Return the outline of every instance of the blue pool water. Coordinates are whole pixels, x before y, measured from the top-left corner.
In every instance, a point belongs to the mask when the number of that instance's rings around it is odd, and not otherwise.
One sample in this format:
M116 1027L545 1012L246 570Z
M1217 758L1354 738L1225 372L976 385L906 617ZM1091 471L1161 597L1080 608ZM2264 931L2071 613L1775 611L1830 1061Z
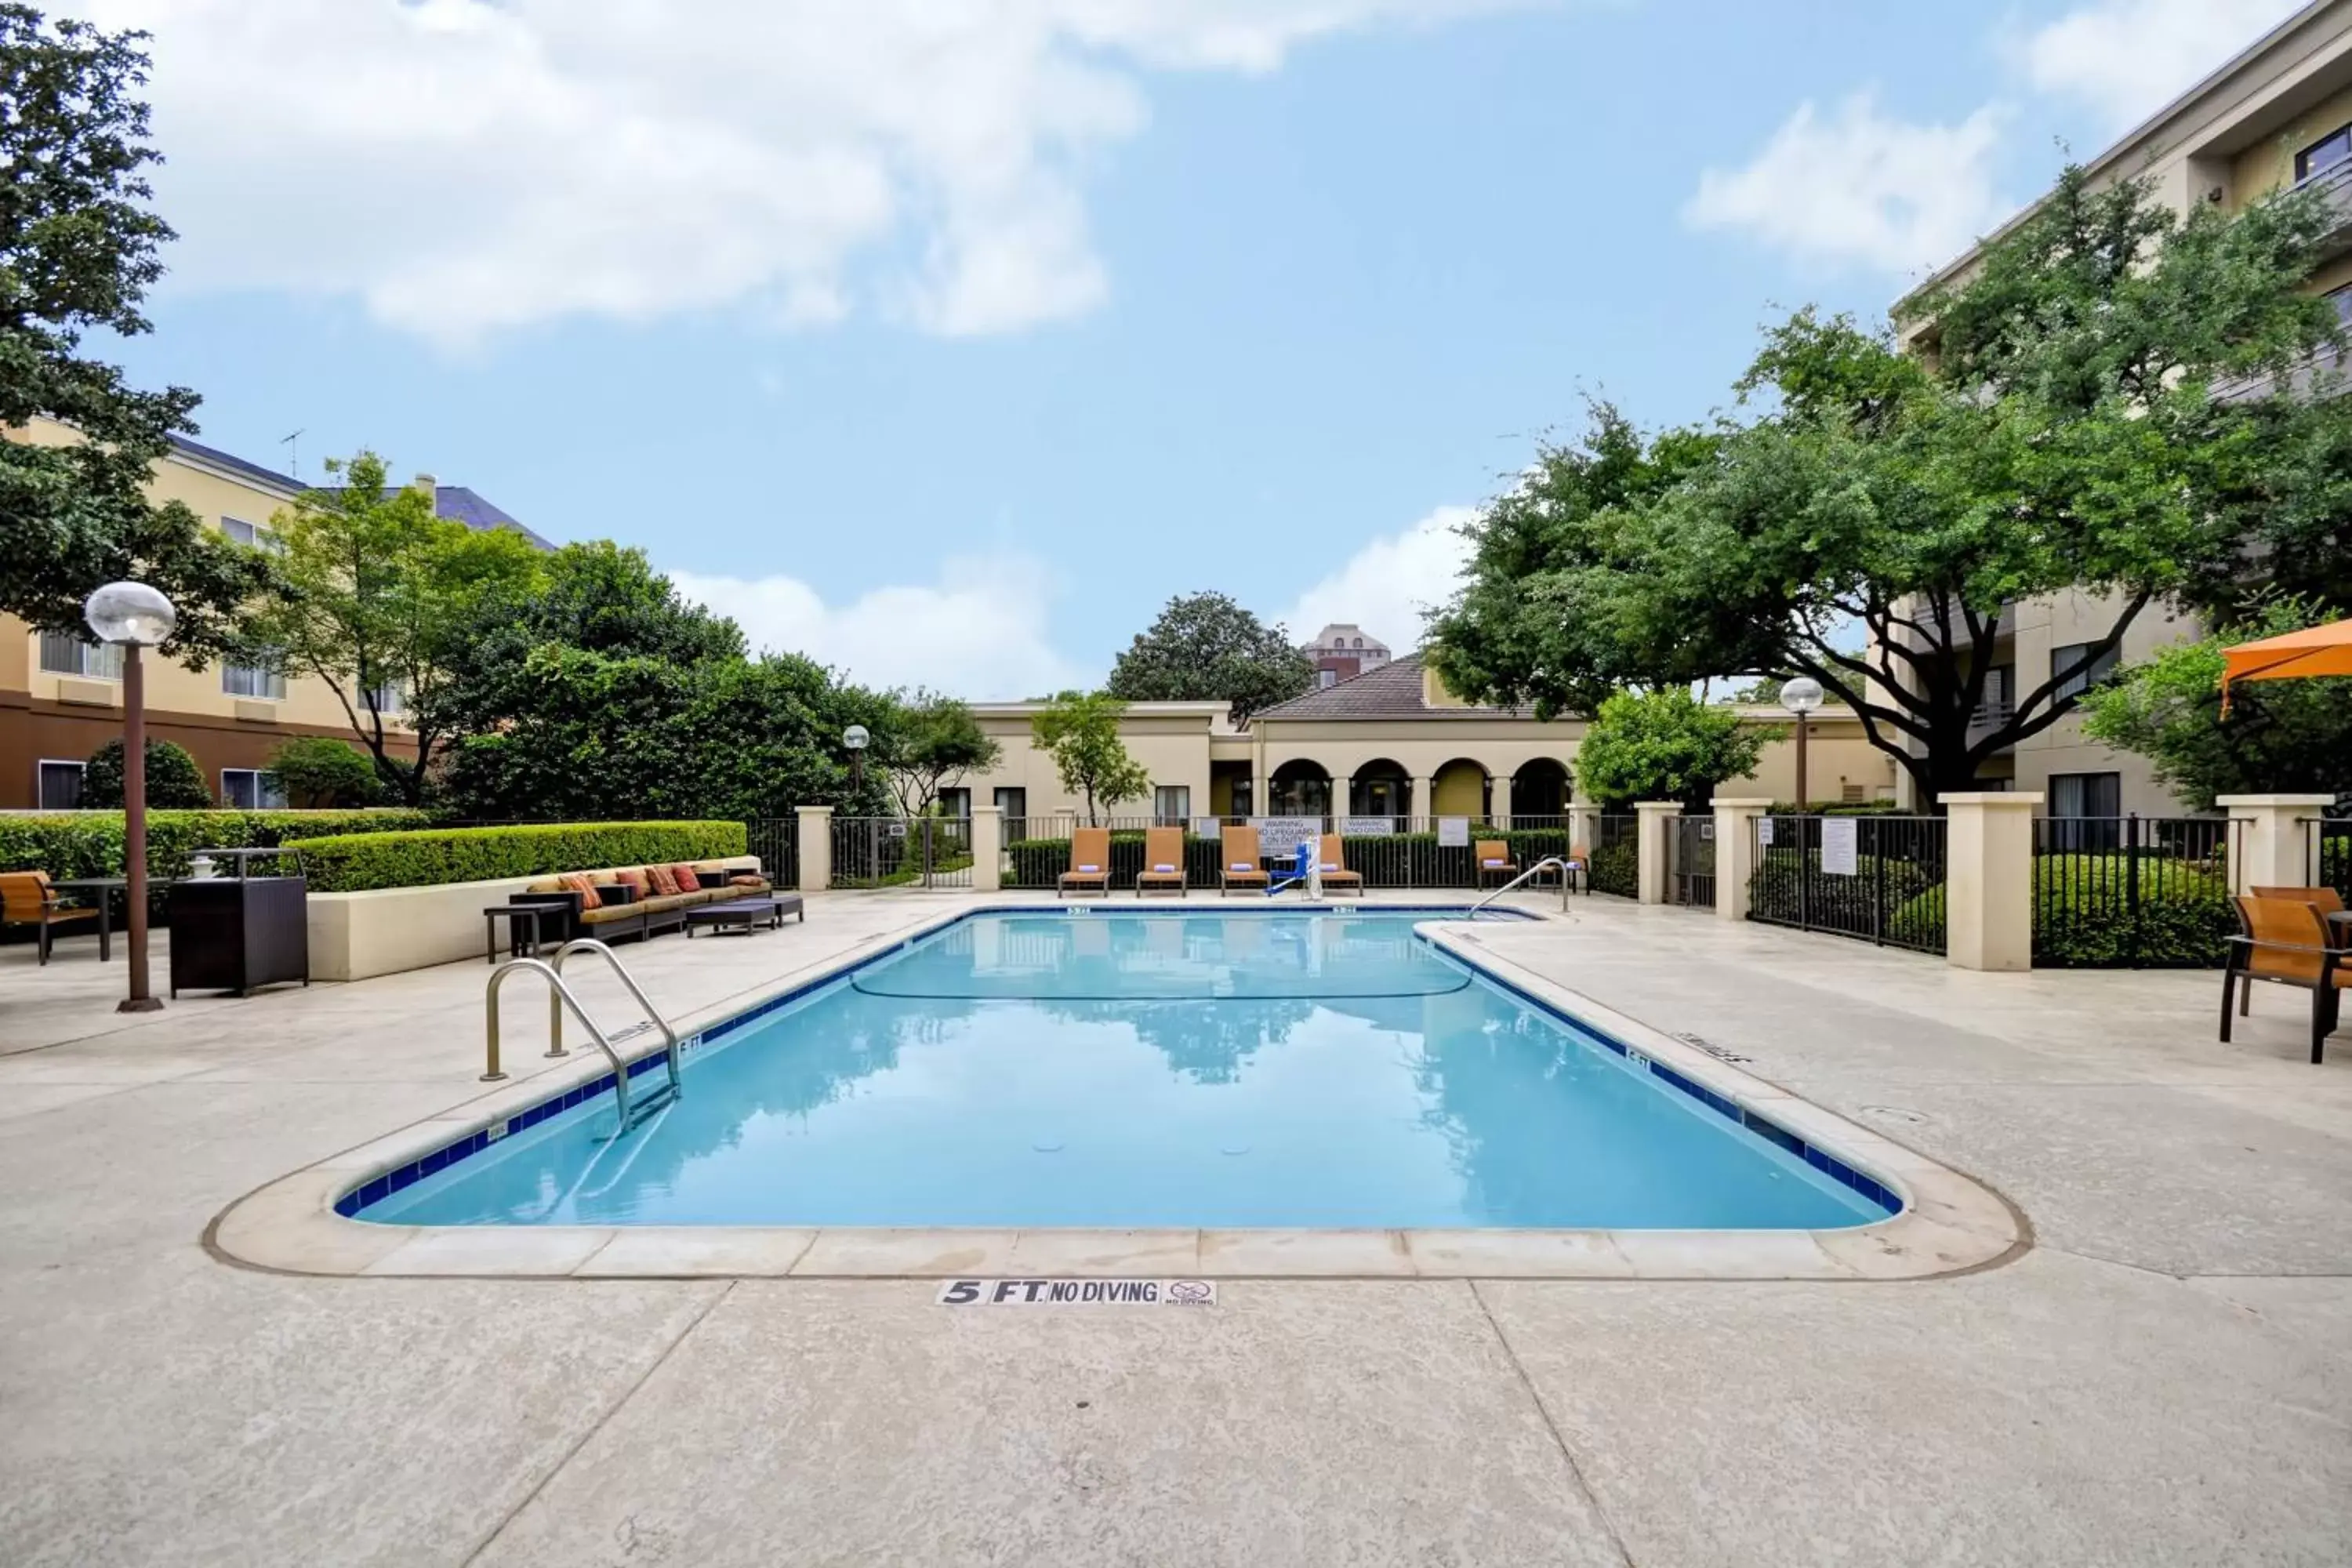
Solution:
M997 913L971 917L721 1035L687 1055L682 1096L619 1139L608 1092L359 1206L359 1218L404 1223L939 1226L1831 1227L1869 1223L1888 1212L1867 1184L1782 1132L1748 1128L1621 1050L1451 959L1412 932L1431 912L1249 912Z

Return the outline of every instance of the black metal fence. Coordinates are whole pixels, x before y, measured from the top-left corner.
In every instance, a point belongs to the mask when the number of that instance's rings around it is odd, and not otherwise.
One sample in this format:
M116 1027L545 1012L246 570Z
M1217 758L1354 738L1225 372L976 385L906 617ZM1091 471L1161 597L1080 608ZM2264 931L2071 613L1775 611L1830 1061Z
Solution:
M1938 954L1946 952L1947 822L1942 817L1891 815L1843 816L1763 816L1754 819L1754 868L1749 885L1749 919Z
M2033 962L2042 967L2217 967L2225 961L2228 937L2236 931L2231 869L2244 824L2221 817L2125 817L2037 818L2034 825Z
M1671 862L1670 889L1674 904L1711 909L1716 901L1716 840L1714 817L1710 815L1687 815L1675 819L1670 838Z
M1453 819L1345 816L1279 818L1271 836L1243 819L1194 818L1183 824L1162 824L1147 817L1106 817L1093 825L1110 831L1108 874L1113 889L1129 889L1144 866L1145 834L1152 827L1181 826L1184 832L1182 866L1191 887L1213 889L1221 881L1224 834L1244 831L1261 864L1276 881L1305 869L1294 846L1304 845L1312 854L1325 833L1339 834L1341 867L1360 876L1365 889L1471 889L1498 885L1548 856L1566 856L1570 846L1568 818L1516 816L1504 827L1486 818ZM1072 866L1072 834L1087 823L1077 816L1034 816L1007 826L1003 887L1051 889Z
M2330 887L2348 903L2352 903L2352 816L2304 818L2306 863L2315 864L2318 885Z
M788 889L799 886L798 823L796 818L766 818L746 822L747 852L758 858L772 886Z
M869 889L902 887L969 888L972 883L972 848L970 819L950 816L853 818L831 818L831 887Z

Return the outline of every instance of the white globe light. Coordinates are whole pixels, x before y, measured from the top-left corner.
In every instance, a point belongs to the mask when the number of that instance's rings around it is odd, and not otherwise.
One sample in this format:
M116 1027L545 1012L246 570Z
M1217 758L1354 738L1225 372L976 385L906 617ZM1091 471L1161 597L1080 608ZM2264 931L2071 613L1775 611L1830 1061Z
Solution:
M169 637L176 624L176 611L163 593L147 584L129 581L107 584L95 591L85 603L85 619L94 636L104 645L135 644L142 647L156 647Z
M1824 696L1823 689L1819 682L1810 678L1800 677L1784 682L1780 688L1780 701L1787 710L1802 714L1821 708Z
M862 751L868 746L870 737L867 729L862 725L853 724L846 729L842 736L844 746L852 751Z

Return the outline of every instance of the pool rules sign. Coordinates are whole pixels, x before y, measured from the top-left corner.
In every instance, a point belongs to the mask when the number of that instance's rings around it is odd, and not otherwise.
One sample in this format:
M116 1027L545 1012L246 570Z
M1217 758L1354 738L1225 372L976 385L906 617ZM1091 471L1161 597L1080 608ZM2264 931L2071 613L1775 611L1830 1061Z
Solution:
M1092 1306L1097 1307L1215 1306L1216 1284L1207 1280L1087 1278L1080 1279L955 1279L943 1283L936 1299L940 1306L1001 1307Z

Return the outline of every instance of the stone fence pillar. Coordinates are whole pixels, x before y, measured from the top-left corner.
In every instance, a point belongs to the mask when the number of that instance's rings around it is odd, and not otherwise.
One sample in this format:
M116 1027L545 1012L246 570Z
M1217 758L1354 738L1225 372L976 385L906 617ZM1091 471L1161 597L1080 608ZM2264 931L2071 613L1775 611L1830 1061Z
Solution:
M1950 965L1983 971L2026 971L2032 967L2034 867L2033 819L2044 797L2040 793L1967 792L1942 795L1938 801L1948 811L1946 894L1947 957Z
M1570 847L1582 849L1589 854L1598 847L1599 822L1601 808L1597 803L1587 801L1571 801L1568 809Z
M1670 837L1683 809L1679 802L1637 802L1637 900L1643 904L1667 903L1670 892Z
M826 890L830 883L832 851L831 826L834 808L824 805L797 807L798 855L798 889L804 892Z
M1001 889L1003 863L1003 816L1001 806L974 806L971 808L970 837L972 858L972 886L975 891L994 892Z
M2307 821L2320 817L2334 797L2320 794L2266 794L2218 796L2217 803L2240 827L2234 828L2230 855L2231 890L2245 895L2257 886L2315 887L2318 874L2318 838Z
M1768 813L1772 803L1765 797L1728 797L1717 795L1712 801L1715 826L1715 911L1719 917L1735 921L1745 921L1750 910L1750 886L1756 866L1755 822Z

